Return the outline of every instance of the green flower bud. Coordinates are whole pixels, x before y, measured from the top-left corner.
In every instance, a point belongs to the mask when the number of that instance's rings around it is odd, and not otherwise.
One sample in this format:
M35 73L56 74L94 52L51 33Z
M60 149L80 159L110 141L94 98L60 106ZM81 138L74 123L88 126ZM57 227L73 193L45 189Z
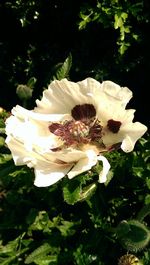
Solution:
M32 97L32 93L33 91L30 87L26 85L21 84L17 86L16 92L18 96L21 100L27 100L31 98Z
M123 247L129 251L134 252L140 251L142 249L146 247L150 240L150 232L146 225L136 220L131 220L127 221L121 225L119 224L116 231L118 238ZM123 228L123 231L120 230Z

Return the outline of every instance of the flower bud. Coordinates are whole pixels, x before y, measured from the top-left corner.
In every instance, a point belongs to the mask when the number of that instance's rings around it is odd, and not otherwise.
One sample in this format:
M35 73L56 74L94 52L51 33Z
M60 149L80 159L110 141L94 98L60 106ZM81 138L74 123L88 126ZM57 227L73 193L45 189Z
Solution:
M16 92L18 96L21 100L27 100L31 98L32 97L32 93L33 91L30 87L26 85L21 84L17 86Z

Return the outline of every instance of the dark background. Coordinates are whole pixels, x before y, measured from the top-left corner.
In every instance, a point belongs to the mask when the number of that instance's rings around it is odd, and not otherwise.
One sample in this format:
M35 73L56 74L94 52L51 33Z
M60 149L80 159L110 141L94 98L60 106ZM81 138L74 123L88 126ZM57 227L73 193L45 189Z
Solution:
M39 97L42 93L43 87L47 86L53 74L53 69L56 64L64 62L69 53L71 53L73 62L69 77L73 81L79 81L89 76L97 79L101 81L109 79L123 86L129 87L134 92L134 97L131 101L128 106L137 110L135 116L136 119L148 126L149 118L149 86L150 64L150 6L149 1L141 1L143 5L140 15L144 17L139 22L134 16L130 18L130 22L133 27L140 36L140 41L134 41L123 55L119 55L117 44L118 33L110 23L106 28L103 23L99 23L92 21L83 30L79 30L78 24L80 20L79 14L82 6L85 2L94 7L96 1L79 1L67 0L51 1L45 0L35 1L19 1L18 5L15 0L5 1L1 0L0 5L0 106L9 111L17 103L22 104L16 94L16 88L18 84L26 84L29 78L33 76L37 79L32 100L30 104L33 108L35 98ZM35 11L38 12L38 16L35 20ZM124 4L125 0L121 2Z

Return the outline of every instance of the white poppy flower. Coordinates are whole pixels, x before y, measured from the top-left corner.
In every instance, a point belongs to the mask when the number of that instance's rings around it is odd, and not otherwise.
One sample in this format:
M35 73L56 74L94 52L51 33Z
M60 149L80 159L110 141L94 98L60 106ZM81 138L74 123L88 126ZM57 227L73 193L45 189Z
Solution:
M128 88L120 86L110 81L104 81L102 84L92 78L88 78L80 82L75 83L63 78L61 81L55 80L49 85L48 89L44 91L42 99L36 101L37 106L32 110L28 110L18 105L12 109L12 115L6 121L6 133L7 135L6 142L12 153L13 158L16 165L26 165L34 168L35 174L35 180L34 184L39 187L49 186L55 183L66 175L70 179L90 169L96 164L98 160L103 162L103 168L99 175L99 182L105 182L107 178L107 174L110 167L109 163L102 153L116 149L117 147L121 147L123 151L127 152L132 151L136 142L146 131L147 127L138 122L133 123L134 114L134 110L125 110L126 105L132 96L132 92Z

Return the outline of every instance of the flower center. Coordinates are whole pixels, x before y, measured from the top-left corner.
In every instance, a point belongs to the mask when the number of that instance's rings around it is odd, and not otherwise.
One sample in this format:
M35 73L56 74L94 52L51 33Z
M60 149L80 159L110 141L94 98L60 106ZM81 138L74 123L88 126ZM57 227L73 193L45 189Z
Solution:
M66 146L75 145L87 144L88 143L100 140L101 139L101 135L102 127L97 119L94 122L89 120L85 123L81 121L76 121L72 119L73 120L67 121L66 121L63 123L52 123L49 127L50 132L54 134L59 137L63 141Z
M119 148L121 143L119 142L107 147L103 144L103 140L102 137L104 134L103 128L100 123L100 122L96 117L96 111L93 105L91 104L85 104L81 105L76 105L71 111L72 119L57 123L50 123L49 128L50 132L57 136L63 141L63 145L52 149L50 150L54 151L58 151L62 149L62 148L66 148L72 146L75 148L79 149L83 149L83 145L88 144L92 145L97 147L100 152L103 150L104 151L110 151L115 150ZM107 128L113 133L117 133L120 129L121 123L122 122L111 119L107 121Z
M89 126L88 126L84 123L80 121L75 121L71 123L68 129L70 129L70 132L74 137L81 138L87 137L89 133Z
M69 121L65 121L61 123L52 123L49 127L50 132L54 134L59 137L63 141L65 146L72 146L70 145L78 146L83 144L87 144L92 142L99 142L102 136L101 134L102 128L98 119L96 119L96 111L93 105L91 104L85 104L81 105L77 105L72 109L71 113L73 118Z

